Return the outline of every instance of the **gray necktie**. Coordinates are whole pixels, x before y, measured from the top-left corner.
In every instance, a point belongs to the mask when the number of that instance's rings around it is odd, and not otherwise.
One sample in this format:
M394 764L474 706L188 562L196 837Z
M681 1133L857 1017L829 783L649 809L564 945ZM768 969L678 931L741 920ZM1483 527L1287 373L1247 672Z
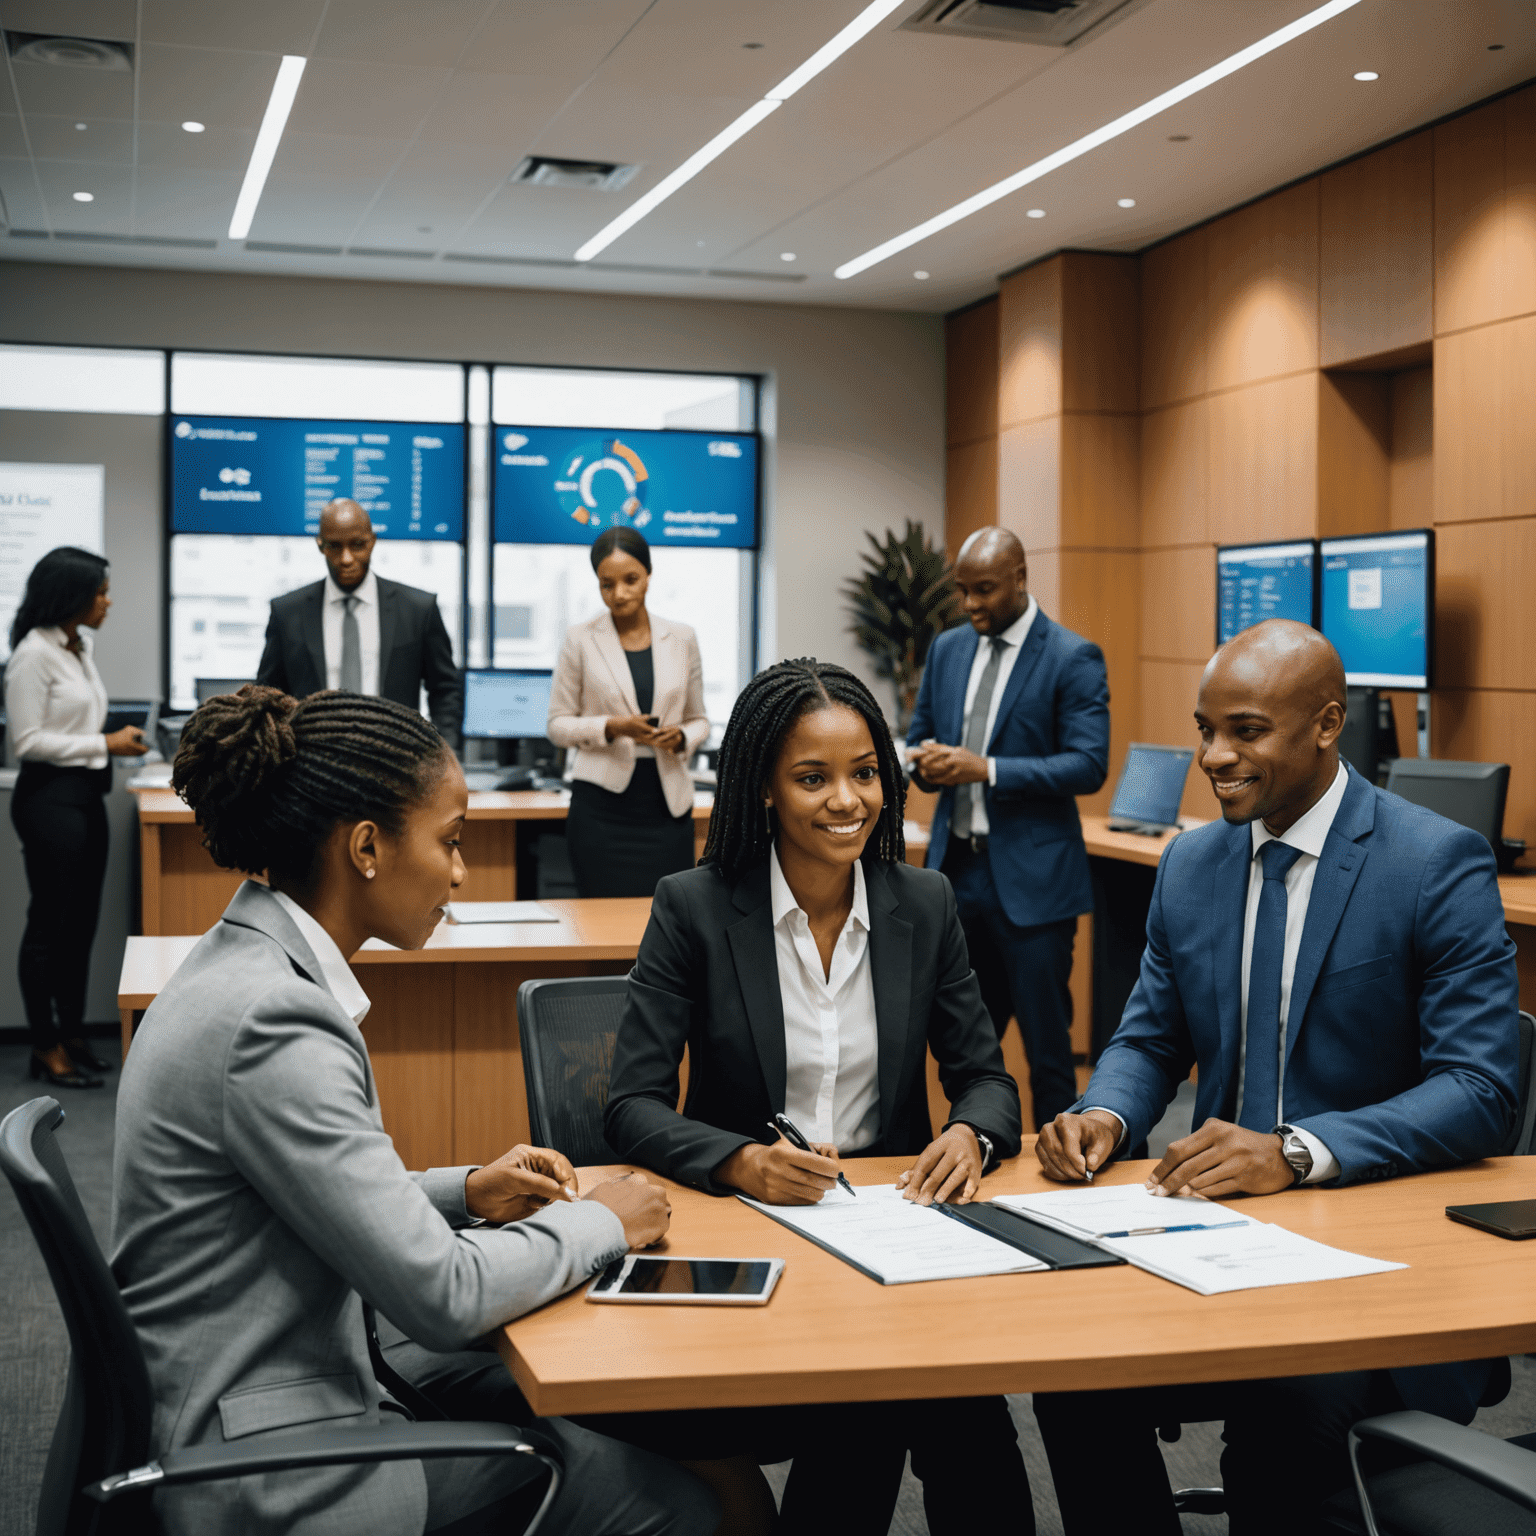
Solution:
M359 624L355 613L360 600L356 595L349 595L344 598L345 613L342 622L342 640L339 685L342 690L362 693L362 677Z
M1002 657L1009 643L999 637L990 640L991 652L984 665L973 702L965 723L963 742L965 749L980 756L984 753L988 717ZM953 835L964 838L971 836L974 806L983 789L980 783L960 786L951 827Z

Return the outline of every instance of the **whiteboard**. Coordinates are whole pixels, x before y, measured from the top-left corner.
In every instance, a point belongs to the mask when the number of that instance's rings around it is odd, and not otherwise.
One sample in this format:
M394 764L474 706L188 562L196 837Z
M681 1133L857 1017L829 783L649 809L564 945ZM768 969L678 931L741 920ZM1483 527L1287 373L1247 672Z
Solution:
M9 631L30 571L44 554L62 545L72 545L103 554L104 466L100 464L0 463L0 652L9 653Z

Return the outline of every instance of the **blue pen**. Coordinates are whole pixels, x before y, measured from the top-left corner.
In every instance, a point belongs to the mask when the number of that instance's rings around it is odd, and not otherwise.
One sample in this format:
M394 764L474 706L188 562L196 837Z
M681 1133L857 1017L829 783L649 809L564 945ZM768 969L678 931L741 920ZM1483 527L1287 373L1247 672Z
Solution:
M1244 1226L1250 1224L1245 1220L1213 1224L1197 1223L1158 1227L1150 1227L1097 1234L1102 1239L1113 1239L1196 1231L1213 1231Z

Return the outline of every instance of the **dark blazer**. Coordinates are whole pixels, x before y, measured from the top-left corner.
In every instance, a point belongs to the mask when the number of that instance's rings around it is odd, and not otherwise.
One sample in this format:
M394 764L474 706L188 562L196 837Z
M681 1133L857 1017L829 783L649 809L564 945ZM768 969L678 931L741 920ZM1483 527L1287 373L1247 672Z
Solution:
M1369 784L1353 770L1315 873L1289 1004L1284 1083L1286 1119L1314 1133L1340 1161L1338 1186L1450 1165L1497 1154L1508 1132L1518 1098L1518 988L1514 946L1507 934L1492 852L1485 838ZM1195 1064L1199 1070L1193 1125L1211 1116L1234 1119L1239 1068L1242 931L1251 859L1250 828L1219 821L1177 837L1158 866L1141 972L1120 1024L1078 1105L1107 1107L1125 1120L1127 1148L1143 1141ZM1433 1411L1459 1416L1446 1403L1481 1389L1476 1367L1436 1367L1393 1374L1411 1406L1429 1407L1415 1384L1442 1377Z
M451 644L434 593L377 577L379 599L380 657L379 694L413 709L419 708L421 686L425 683L431 720L448 742L458 745L462 711L463 678L453 661ZM256 680L300 698L327 688L322 613L326 581L322 580L272 600L264 650Z
M767 864L732 885L710 864L659 881L618 1031L605 1124L606 1139L620 1156L694 1187L725 1194L712 1171L746 1142L772 1140L765 1123L785 1105L787 1066ZM877 1018L880 1134L864 1155L916 1155L933 1139L926 1089L926 1047L932 1047L954 1119L986 1131L1001 1158L1017 1155L1022 1140L1018 1090L1007 1072L968 957L949 882L936 872L865 862L869 944ZM679 1065L687 1044L690 1082L682 1114L678 1113Z
M1074 797L1098 791L1107 776L1109 753L1109 695L1104 658L1098 646L1050 620L1041 609L1032 624L998 707L994 730L984 755L997 759L997 785L983 787L990 831L988 853L992 874L1008 918L1018 925L1031 926L1072 918L1093 908L1089 868ZM940 634L930 650L907 740L911 746L931 738L947 745L961 745L967 684L980 636L968 625ZM956 791L944 788L932 820L927 863L938 870L945 856Z

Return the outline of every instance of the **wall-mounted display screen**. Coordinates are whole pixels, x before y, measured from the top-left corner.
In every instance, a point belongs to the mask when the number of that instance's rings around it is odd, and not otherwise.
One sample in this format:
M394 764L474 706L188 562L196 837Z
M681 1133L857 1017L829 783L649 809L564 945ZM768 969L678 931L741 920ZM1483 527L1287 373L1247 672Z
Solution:
M1341 655L1349 685L1423 690L1431 687L1433 632L1433 531L1417 531L1321 540L1321 629Z
M379 539L460 540L464 534L464 427L458 424L336 421L177 416L171 422L172 532L177 533L314 536L323 507L335 497L351 497L368 511Z
M1218 645L1224 644L1244 630L1269 618L1284 618L1311 625L1315 623L1314 596L1314 541L1309 540L1272 544L1218 547Z
M689 431L497 426L495 430L494 535L496 543L590 544L602 530L615 526L633 526L653 545L699 548L753 548L757 541L757 439L751 434Z

